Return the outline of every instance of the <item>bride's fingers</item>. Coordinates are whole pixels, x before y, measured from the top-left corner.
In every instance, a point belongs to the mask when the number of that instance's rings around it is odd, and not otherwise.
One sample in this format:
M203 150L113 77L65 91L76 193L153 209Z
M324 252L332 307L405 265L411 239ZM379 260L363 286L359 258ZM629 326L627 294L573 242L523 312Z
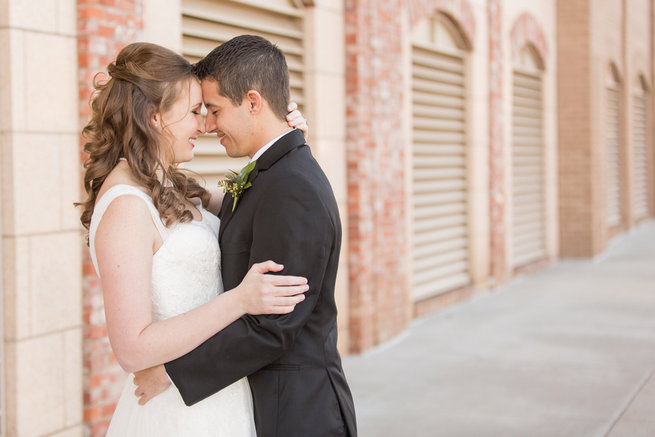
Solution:
M297 294L292 296L278 296L271 300L271 306L286 306L295 305L305 300L305 294Z
M295 303L290 303L292 304L280 305L272 306L271 309L270 313L273 314L286 314L291 312L295 309L296 305Z
M286 117L289 122L295 122L302 121L300 120L306 121L299 110L295 110L289 113L288 113Z
M295 306L278 306L273 309L270 313L271 314L287 314L292 312L295 308Z
M303 285L307 284L307 279L303 277L297 276L292 276L284 275L286 276L276 275L265 275L265 280L271 285L276 287L287 286Z
M253 264L250 270L257 273L264 274L271 271L278 272L276 271L280 271L285 267L281 264L278 264L273 261L269 260L267 261Z
M306 284L302 285L286 286L272 288L269 295L274 298L279 298L299 295L304 297L304 293L309 290L309 286Z

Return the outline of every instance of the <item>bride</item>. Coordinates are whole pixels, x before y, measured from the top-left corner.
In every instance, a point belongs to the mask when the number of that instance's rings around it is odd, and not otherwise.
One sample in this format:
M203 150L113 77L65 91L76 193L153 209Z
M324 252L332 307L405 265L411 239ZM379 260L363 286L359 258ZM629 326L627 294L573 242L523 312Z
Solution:
M190 63L174 52L154 44L136 43L125 47L108 67L109 80L95 81L96 93L92 103L92 118L83 131L88 155L84 184L88 196L83 205L81 221L88 230L91 257L102 284L108 334L114 354L124 371L134 372L167 362L186 354L208 338L245 314L284 314L293 311L308 289L305 278L267 274L284 268L272 261L254 264L240 285L223 293L218 242L219 219L212 213L218 211L223 197L218 192L212 195L178 168L178 164L192 160L194 142L204 131L201 88ZM191 407L186 407L174 385L143 407L134 395L135 386L129 376L108 430L107 436L255 436L251 393L245 378ZM297 110L288 116L290 126L306 129L306 121Z

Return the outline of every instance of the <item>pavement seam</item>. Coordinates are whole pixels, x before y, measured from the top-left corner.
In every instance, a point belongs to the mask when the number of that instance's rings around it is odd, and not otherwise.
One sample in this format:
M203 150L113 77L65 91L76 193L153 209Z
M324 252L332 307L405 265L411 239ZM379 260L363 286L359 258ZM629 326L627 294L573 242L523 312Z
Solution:
M641 382L631 394L628 399L625 403L622 408L621 407L610 421L608 428L605 432L601 434L604 437L609 437L611 433L638 396L644 388L648 383L655 373L655 367L653 367L646 375Z

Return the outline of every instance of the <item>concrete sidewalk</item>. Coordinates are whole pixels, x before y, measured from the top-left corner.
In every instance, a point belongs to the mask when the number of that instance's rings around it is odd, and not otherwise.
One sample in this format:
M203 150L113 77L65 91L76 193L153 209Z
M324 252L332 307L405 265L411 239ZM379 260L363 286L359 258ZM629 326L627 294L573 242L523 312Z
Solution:
M408 330L395 339L363 355L344 357L344 368L355 399L360 437L451 436L583 437L588 436L632 437L655 436L655 241L655 222L650 221L614 241L606 253L595 260L561 261L539 273L515 279L503 287L448 309L414 321Z

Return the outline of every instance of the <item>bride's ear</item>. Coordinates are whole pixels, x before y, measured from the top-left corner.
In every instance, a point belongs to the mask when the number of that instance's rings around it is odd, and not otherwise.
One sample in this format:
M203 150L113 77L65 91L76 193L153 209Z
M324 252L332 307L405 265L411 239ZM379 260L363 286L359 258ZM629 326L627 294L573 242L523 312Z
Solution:
M255 115L261 111L263 104L263 99L261 95L258 91L254 90L249 90L246 95L244 99L245 102L248 106L251 115Z
M161 122L161 114L158 112L157 112L152 115L151 120L152 125L157 129L160 129L162 123Z

